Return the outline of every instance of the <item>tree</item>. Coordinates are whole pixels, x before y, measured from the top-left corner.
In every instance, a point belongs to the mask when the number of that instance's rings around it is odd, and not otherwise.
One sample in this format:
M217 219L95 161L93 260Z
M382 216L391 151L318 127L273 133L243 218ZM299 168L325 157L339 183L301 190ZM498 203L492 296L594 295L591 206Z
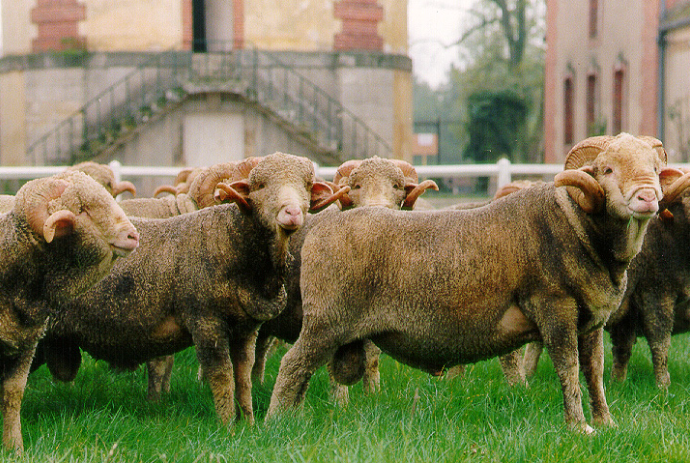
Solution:
M512 91L506 90L497 92L484 90L471 94L468 100L468 107L470 122L468 126L469 134L469 142L466 148L464 156L480 163L488 163L495 162L503 156L515 162L518 146L515 142L523 133L526 120L527 108L524 99Z
M518 138L513 143L513 160L519 162L535 162L543 160L543 103L544 43L544 0L478 0L470 12L475 19L457 43L461 45L461 61L467 64L461 69L454 69L451 73L451 86L456 97L465 105L470 105L470 97L483 95L485 101L489 93L493 93L493 107L501 102L508 103L503 97L509 92L513 95L510 105L515 106L515 98L520 99L525 110L524 124L517 134ZM468 110L464 137L481 130L468 126L479 122L470 118L472 112ZM475 153L482 149L471 141L465 153ZM503 132L508 133L513 129L505 128ZM492 149L487 146L484 150Z

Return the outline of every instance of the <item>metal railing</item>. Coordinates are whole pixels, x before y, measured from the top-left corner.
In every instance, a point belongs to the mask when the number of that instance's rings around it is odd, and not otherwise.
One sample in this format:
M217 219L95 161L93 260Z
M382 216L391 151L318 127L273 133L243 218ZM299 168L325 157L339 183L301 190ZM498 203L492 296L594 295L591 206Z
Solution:
M511 182L514 176L527 176L549 178L554 176L563 170L563 164L514 164L506 159L502 159L495 163L489 164L473 164L414 166L420 178L466 178L489 177L495 178L499 188ZM124 177L133 180L144 177L174 177L184 168L168 166L124 166L117 161L112 161L109 165L115 174L117 181ZM0 182L7 180L26 180L53 175L65 170L68 166L30 166L0 167ZM337 167L325 167L316 165L316 175L328 180L333 180ZM669 166L682 169L690 169L690 164L680 164L674 163Z
M135 128L171 102L182 98L178 77L180 71L189 68L189 56L175 52L156 53L151 59L108 87L86 103L80 110L61 122L52 130L30 144L27 150L27 158L32 164L41 165L72 164L89 159L106 148L123 134Z
M269 52L251 49L231 51L211 51L203 53L181 52L164 52L156 55L148 62L140 66L90 100L77 112L60 123L52 130L29 145L26 158L35 165L50 165L71 164L89 159L120 141L122 137L184 98L186 94L208 91L226 91L240 95L276 117L294 134L312 143L316 149L334 164L346 159L363 158L374 156L392 157L392 148L384 139L369 128L365 122L319 87ZM224 49L215 45L211 50Z

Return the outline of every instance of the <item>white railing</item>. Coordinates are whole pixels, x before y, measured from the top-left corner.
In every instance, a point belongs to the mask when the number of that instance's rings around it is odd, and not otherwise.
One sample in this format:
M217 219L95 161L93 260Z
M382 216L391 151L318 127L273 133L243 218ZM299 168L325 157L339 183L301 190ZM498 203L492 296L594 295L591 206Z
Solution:
M484 164L440 165L414 166L420 178L496 177L496 184L498 188L511 182L513 175L530 176L554 176L563 170L563 164L514 164L506 159L501 159L497 163ZM153 177L175 177L182 168L166 166L124 166L116 160L108 164L113 170L118 181L122 178ZM0 181L14 179L30 179L49 176L64 171L68 166L19 166L15 167L0 167ZM317 176L330 180L334 178L337 167L316 167ZM690 169L690 163L671 165L677 168Z

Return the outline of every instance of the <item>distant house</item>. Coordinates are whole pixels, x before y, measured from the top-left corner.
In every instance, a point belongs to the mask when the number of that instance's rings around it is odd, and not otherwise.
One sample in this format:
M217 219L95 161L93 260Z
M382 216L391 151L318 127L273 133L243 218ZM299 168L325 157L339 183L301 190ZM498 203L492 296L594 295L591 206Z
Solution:
M439 149L437 133L415 133L413 138L412 149L412 161L414 165L425 165L438 164Z
M572 145L590 135L615 134L624 131L639 135L651 135L662 139L672 162L687 162L690 158L690 61L690 0L547 0L547 44L545 84L545 162L560 163Z
M198 165L265 154L278 150L308 156L322 164L336 164L339 160L374 155L411 159L412 125L412 63L407 54L407 3L394 0L285 0L277 1L210 0L1 0L3 53L0 63L0 165L62 164L89 157L104 161L116 159L126 164L163 165Z

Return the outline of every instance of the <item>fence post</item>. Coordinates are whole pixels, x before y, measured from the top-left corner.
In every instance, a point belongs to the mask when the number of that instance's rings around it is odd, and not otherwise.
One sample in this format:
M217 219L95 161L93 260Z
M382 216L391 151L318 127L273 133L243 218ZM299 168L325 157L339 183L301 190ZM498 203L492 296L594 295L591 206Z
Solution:
M109 163L109 166L112 170L114 174L115 179L116 183L121 181L121 166L122 166L120 162L116 160L114 160Z
M504 186L511 182L511 162L506 158L502 158L497 161L498 172L497 181L497 190Z

